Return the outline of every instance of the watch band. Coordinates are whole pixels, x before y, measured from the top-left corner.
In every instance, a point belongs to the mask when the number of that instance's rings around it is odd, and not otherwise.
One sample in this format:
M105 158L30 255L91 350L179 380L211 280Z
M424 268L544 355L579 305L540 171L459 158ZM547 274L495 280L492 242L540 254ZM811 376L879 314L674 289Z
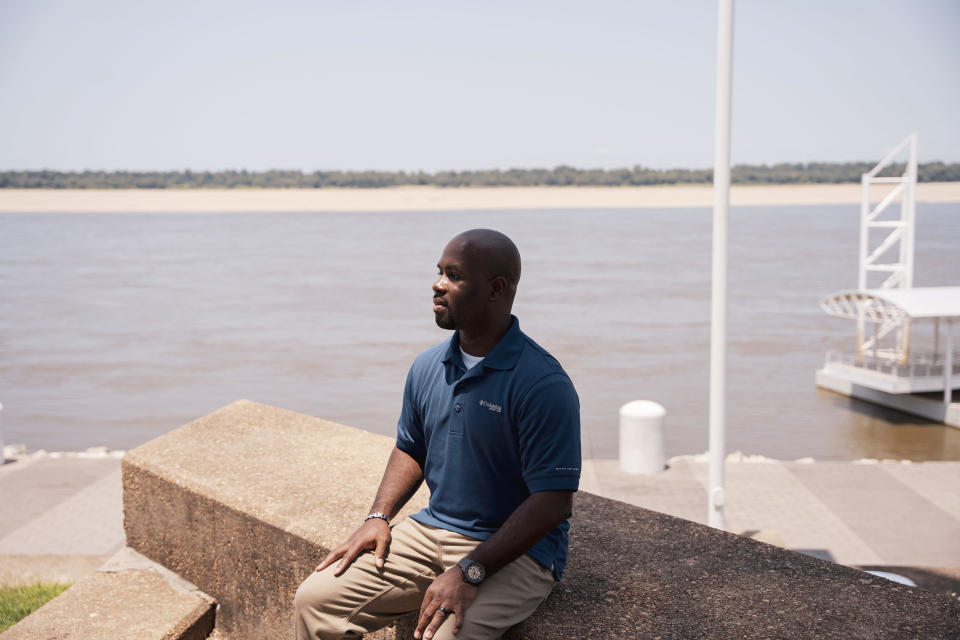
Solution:
M376 518L377 519L381 519L389 524L390 519L385 513L379 512L372 512L364 518L364 523L368 520Z

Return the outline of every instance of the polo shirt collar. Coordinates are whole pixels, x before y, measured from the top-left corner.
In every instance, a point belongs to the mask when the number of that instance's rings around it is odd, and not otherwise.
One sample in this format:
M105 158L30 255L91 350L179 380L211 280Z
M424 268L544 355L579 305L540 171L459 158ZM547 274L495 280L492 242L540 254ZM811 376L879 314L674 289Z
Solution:
M523 336L519 327L519 322L516 316L511 315L512 321L510 328L480 364L486 369L510 370L516 365L522 351L524 343ZM444 363L454 362L463 365L462 358L459 352L460 348L459 331L455 331L449 340L447 349L443 359Z

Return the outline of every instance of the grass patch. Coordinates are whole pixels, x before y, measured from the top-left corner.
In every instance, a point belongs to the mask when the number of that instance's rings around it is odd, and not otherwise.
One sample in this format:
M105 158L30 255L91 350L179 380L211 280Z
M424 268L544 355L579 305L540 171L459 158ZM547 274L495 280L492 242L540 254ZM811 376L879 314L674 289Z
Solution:
M0 585L0 632L5 630L38 608L70 587L70 584L58 583L34 583L30 584L12 586Z

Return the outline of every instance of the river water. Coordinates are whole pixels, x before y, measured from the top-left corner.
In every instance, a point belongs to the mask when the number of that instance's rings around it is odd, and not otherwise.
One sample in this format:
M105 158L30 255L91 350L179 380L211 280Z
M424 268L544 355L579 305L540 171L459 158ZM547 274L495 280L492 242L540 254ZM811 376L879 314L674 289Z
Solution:
M406 370L416 353L450 335L433 325L430 290L440 249L451 236L470 227L493 227L513 237L525 261L515 310L524 331L563 362L581 397L585 456L616 457L619 406L636 398L663 403L668 456L707 450L711 212L706 209L626 210L260 214L0 214L0 392L6 443L25 442L30 449L67 450L97 445L128 449L241 397L389 434L394 432ZM810 456L824 461L862 458L960 459L960 431L814 388L813 376L827 349L853 349L854 323L825 316L816 303L822 295L857 284L858 206L738 207L730 215L728 449L786 459ZM960 204L919 204L915 285L960 285Z

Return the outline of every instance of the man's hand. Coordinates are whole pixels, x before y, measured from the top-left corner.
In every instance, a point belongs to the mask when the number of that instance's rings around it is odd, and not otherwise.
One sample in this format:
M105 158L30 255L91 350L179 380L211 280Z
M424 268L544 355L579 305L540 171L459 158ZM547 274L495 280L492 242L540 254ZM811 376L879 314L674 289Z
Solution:
M476 595L478 587L465 582L461 570L455 565L436 578L426 592L420 610L420 615L417 626L414 632L414 637L419 639L422 633L424 638L430 639L448 615L455 615L456 619L454 624L453 633L457 634L462 626L465 613ZM438 609L442 607L450 612L446 614Z
M352 535L349 539L331 551L317 567L315 571L321 571L339 558L340 562L335 569L334 575L340 575L357 556L361 552L367 550L375 550L375 561L378 568L383 568L391 539L391 531L386 521L380 518L371 518L363 523Z
M400 449L394 448L391 454L370 513L382 513L393 517L415 492L423 480L422 468L414 458ZM340 560L333 575L340 575L361 551L375 550L375 561L378 568L383 568L392 536L388 523L380 518L370 518L363 523L351 536L348 540L329 553L315 570L323 570L339 558Z

